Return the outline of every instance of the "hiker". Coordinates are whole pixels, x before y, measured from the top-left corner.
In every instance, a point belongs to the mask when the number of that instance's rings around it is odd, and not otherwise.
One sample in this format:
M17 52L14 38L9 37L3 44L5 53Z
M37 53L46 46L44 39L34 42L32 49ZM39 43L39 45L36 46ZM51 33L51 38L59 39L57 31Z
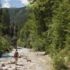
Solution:
M18 51L17 50L14 54L14 58L16 62L18 61L18 57L19 57Z

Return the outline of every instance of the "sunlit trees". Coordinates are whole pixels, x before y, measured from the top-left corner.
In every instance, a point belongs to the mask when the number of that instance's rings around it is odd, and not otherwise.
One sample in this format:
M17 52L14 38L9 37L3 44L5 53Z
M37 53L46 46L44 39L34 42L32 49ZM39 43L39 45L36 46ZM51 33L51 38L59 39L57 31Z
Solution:
M31 47L35 49L40 50L40 51L43 50L47 53L45 54L49 53L53 56L54 62L56 66L57 70L59 70L60 67L60 70L66 68L64 64L65 61L64 58L66 55L65 53L68 53L67 57L69 57L69 52L70 48L69 50L70 44L70 19L69 21L70 17L70 7L69 9L70 5L69 6L70 1L68 0L34 0L29 6L28 8L30 8L31 12L30 12L28 20L24 26L21 30L21 35L23 35L22 37L22 41L24 38L24 43L26 40L26 43L31 43L27 45L26 47L27 47L31 44ZM32 31L35 33L30 32ZM60 64L57 64L58 63Z
M7 52L10 50L10 43L8 37L9 24L10 20L9 22L9 14L7 9L2 9L1 7L0 12L0 57L2 53Z

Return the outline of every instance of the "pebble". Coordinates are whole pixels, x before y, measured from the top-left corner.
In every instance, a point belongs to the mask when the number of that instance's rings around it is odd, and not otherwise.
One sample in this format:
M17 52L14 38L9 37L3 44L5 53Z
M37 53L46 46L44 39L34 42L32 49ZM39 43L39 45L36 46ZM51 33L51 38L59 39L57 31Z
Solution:
M19 50L20 54L19 52L20 57L18 59L17 65L15 65L15 62L13 56L12 58L8 58L7 60L7 57L4 61L2 60L1 59L0 66L0 70L16 70L17 67L17 70L47 70L49 69L44 69L43 64L41 62L42 60L37 58L42 57L40 56L42 55L38 56L33 52L32 53L27 49L21 49ZM51 67L49 66L48 66L49 68ZM11 52L10 54L12 54ZM40 52L39 54L41 54ZM43 62L45 62L44 60ZM52 70L51 68L50 70ZM14 50L13 49L13 51L14 51ZM20 51L21 51L21 52L20 53ZM45 66L45 68L46 68L46 67Z
M5 64L0 65L3 67L5 67Z

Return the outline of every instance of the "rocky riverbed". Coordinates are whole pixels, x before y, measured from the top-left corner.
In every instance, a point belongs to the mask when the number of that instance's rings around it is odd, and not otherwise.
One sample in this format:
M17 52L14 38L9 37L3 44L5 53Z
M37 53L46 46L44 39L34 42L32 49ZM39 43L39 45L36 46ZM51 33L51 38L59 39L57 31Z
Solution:
M2 58L0 58L0 70L53 70L52 61L50 57L48 56L50 55L44 55L44 52L34 52L33 50L25 48L18 48L19 56L19 57L16 65L15 60L13 57L14 53L15 53L15 49L14 49L9 53L3 54Z

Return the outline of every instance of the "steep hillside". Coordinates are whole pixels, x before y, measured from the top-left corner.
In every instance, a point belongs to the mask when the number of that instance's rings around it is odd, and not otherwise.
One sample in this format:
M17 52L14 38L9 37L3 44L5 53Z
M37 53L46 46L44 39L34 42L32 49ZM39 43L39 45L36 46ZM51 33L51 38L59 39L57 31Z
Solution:
M9 51L10 49L10 45L14 44L13 43L12 38L13 40L13 38L15 34L17 38L17 36L16 33L17 35L20 30L21 26L25 23L27 16L27 10L24 6L23 8L0 8L0 56L3 55L1 54L6 52L4 51ZM15 30L19 30L17 31L16 32L14 35L14 24L16 24L16 26L17 26ZM17 41L16 40L16 42L17 42Z
M7 33L8 35L8 32L6 31L8 31L10 26L14 24L18 25L18 29L19 28L25 23L27 16L28 11L27 11L26 7L21 7L23 8L4 8L0 9L1 10L0 13L0 19L1 17L0 21L1 23L0 24L4 26L3 27L4 30L3 30L5 34ZM4 28L5 25L5 29Z

